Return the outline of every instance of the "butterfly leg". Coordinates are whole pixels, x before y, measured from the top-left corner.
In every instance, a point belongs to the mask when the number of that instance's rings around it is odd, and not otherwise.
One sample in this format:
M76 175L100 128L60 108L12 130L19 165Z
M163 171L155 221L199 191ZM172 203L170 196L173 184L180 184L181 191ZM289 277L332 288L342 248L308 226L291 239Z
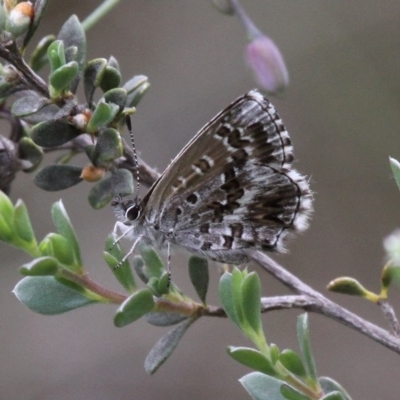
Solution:
M133 229L135 227L131 226L127 227L126 225L121 222L117 222L114 227L113 232L114 235L117 236L113 243L109 249L110 250L112 250L115 246L116 244L120 242L120 240L130 233ZM122 232L122 233L119 237L118 234L118 230Z
M137 246L142 239L143 239L144 235L141 235L137 237L130 249L118 263L113 269L117 269L118 268L128 259L131 254L133 254Z
M168 288L170 287L171 279L171 269L170 271L171 255L170 242L168 239L167 244L167 264L168 282L167 286Z

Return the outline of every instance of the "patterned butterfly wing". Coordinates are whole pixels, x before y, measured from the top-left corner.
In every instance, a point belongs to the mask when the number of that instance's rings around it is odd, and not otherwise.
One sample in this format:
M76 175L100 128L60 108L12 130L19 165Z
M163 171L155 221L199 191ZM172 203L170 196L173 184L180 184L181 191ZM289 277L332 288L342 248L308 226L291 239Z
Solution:
M164 235L166 239L199 253L222 262L241 263L248 259L242 250L251 247L267 250L282 249L281 240L291 230L302 230L306 228L312 202L310 190L304 178L291 167L293 152L289 136L273 106L258 92L252 91L238 99L220 113L197 134L183 149L149 191L144 200L146 220Z

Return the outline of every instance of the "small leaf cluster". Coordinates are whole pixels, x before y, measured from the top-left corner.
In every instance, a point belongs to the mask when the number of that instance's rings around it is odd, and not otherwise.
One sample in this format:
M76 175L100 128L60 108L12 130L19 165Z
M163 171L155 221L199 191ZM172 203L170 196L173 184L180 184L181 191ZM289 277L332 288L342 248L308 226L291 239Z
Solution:
M46 314L58 314L94 302L107 302L108 300L88 289L81 283L84 272L82 265L80 251L76 235L61 200L54 204L52 210L52 216L57 232L47 234L40 242L36 239L25 204L19 199L14 206L7 196L0 190L0 240L24 251L35 258L30 262L24 264L20 269L20 273L26 276L15 287L14 292L20 301L35 312Z
M44 159L44 152L59 150L64 151L55 164L46 166L37 173L35 180L37 186L48 191L56 191L68 188L84 181L94 183L89 194L89 202L95 208L100 208L107 204L115 195L125 195L133 192L133 181L131 171L121 167L124 157L124 146L120 133L124 129L126 118L134 113L138 104L150 85L146 76L137 75L123 84L118 62L114 57L86 60L87 46L85 31L77 16L73 15L64 23L57 35L48 35L41 39L26 63L23 57L26 44L31 38L44 12L47 1L42 0L34 3L32 13L28 26L17 38L11 33L7 34L7 24L0 24L3 34L0 43L0 55L7 63L0 65L0 96L3 103L7 101L13 104L8 108L4 105L8 118L17 131L10 133L17 147L19 160L18 167L28 173L38 168ZM72 160L78 153L85 153L88 159L87 166L71 165ZM47 64L50 70L46 83L37 73ZM81 82L86 100L81 104L76 93ZM4 5L1 10L8 10Z
M219 289L221 302L228 317L237 325L244 335L254 343L256 348L228 346L228 353L232 358L255 371L243 377L239 380L251 397L258 400L310 400L314 399L349 400L349 396L341 386L331 379L317 376L315 365L310 346L308 318L307 314L303 314L299 318L297 327L298 339L301 351L301 357L292 350L287 349L282 351L274 344L268 344L262 327L261 316L261 289L258 275L254 272L249 273L245 270L241 271L235 267L231 273L227 272L221 277Z
M114 233L107 238L105 245L104 259L117 280L128 294L124 295L109 290L89 279L88 274L83 265L78 239L62 202L58 201L52 207L52 217L57 232L47 234L42 241L38 242L35 236L26 207L19 199L14 206L6 195L0 191L0 240L26 252L34 259L20 267L20 273L25 276L15 287L14 293L21 302L33 311L41 314L52 315L63 313L86 305L98 303L110 303L119 304L114 317L114 326L123 327L134 322L142 317L149 323L156 326L178 325L161 338L150 352L145 362L145 368L150 373L154 373L166 360L176 347L186 330L199 318L206 307L206 297L209 283L208 264L205 259L193 256L189 260L189 272L193 285L201 301L201 305L183 293L170 279L170 273L166 269L161 259L154 250L146 246L140 248L140 254L134 257L132 269L128 260L122 261L125 255ZM138 287L137 278L146 286Z

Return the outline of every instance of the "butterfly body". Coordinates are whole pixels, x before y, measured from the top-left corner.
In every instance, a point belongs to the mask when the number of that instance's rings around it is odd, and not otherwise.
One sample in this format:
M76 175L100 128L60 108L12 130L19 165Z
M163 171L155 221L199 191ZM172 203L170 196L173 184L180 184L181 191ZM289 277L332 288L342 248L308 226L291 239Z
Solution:
M202 256L221 262L239 264L249 261L245 250L251 248L269 251L283 251L282 241L291 231L303 231L307 226L307 221L312 211L312 195L306 180L302 175L292 168L293 150L288 133L271 103L256 91L250 91L222 111L202 129L197 134L181 151L150 189L144 198L125 201L119 199L114 202L114 210L126 237L143 240L153 245L162 246L166 243L174 243Z

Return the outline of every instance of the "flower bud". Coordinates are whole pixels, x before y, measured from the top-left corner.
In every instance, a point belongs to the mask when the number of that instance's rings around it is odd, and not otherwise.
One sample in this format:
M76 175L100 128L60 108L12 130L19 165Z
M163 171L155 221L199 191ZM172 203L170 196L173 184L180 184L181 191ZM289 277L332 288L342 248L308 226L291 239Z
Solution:
M248 45L246 51L246 56L248 63L252 69L258 82L264 90L271 94L281 94L288 85L289 81L289 75L282 55L275 43L269 38L263 35L256 35Z
M20 36L28 30L34 15L34 9L32 3L28 1L29 2L22 2L17 4L10 12L8 16L7 27L6 29L16 37Z
M89 166L84 167L80 176L82 179L88 182L95 182L101 179L105 173L105 169L103 168L98 168L90 164Z

